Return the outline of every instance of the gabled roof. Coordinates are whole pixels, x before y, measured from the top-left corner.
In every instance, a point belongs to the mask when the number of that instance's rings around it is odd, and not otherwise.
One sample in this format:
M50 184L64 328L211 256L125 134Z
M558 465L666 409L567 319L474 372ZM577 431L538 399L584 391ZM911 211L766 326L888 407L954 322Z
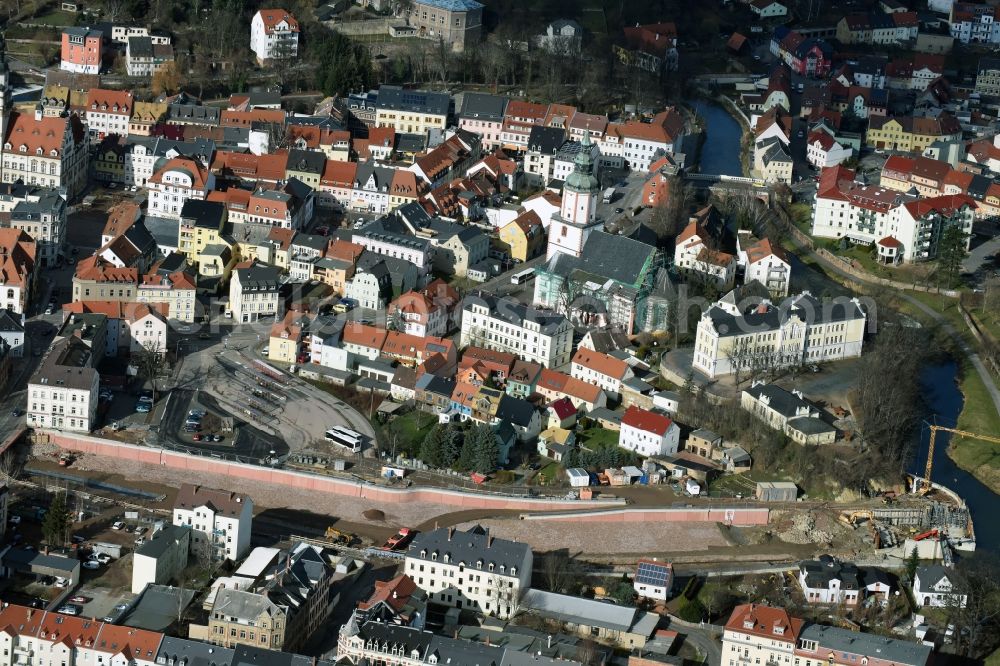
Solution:
M587 348L580 347L576 352L572 358L572 363L585 367L606 376L612 377L616 379L622 379L630 368L626 362L616 358Z
M299 25L296 19L284 9L260 9L257 13L260 17L264 26L265 32L269 34L274 31L278 24L284 21L292 32L299 32Z
M646 432L650 432L662 437L671 429L673 421L667 416L643 409L632 404L625 412L622 418L622 426L626 425Z
M191 510L204 506L212 508L217 514L232 518L240 517L244 508L250 500L247 496L231 491L215 489L192 484L186 483L181 485L174 503L174 509Z

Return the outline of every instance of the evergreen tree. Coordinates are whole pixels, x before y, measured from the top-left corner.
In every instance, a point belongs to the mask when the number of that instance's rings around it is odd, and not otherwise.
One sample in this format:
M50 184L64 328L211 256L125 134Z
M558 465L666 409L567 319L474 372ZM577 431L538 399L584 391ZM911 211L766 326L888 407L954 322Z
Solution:
M487 474L496 470L499 450L494 430L490 425L482 424L476 426L466 439L472 439L472 452L471 469L481 474Z
M475 448L474 439L472 435L472 428L462 433L460 452L453 465L455 470L461 472L466 472L472 470L475 462Z
M917 548L915 545L906 562L905 569L909 580L913 582L919 563L919 558Z
M938 243L937 262L940 273L939 284L949 287L957 283L960 275L962 262L967 253L966 248L967 237L963 229L956 224L951 224L945 228Z
M42 523L42 532L47 543L54 546L61 546L65 545L67 533L71 522L71 518L67 507L65 495L57 493L50 504Z
M462 444L461 433L454 425L449 424L445 429L440 455L441 467L449 467L453 465L458 458L460 454Z
M425 437L421 444L418 456L424 463L432 467L442 467L442 453L444 440L447 435L447 426L442 424L437 424L432 429Z

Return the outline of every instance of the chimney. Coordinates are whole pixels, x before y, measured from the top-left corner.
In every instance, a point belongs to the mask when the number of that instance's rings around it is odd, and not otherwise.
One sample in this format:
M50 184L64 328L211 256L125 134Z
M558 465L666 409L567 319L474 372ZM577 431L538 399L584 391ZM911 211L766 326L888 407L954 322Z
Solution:
M455 528L453 527L449 527L448 530L448 541L451 541L454 534Z

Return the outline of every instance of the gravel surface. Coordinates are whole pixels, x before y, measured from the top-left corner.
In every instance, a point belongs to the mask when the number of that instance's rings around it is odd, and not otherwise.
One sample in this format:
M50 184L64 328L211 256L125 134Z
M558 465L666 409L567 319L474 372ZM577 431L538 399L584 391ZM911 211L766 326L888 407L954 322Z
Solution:
M721 533L716 523L647 522L642 524L617 522L597 522L506 520L491 519L460 524L457 529L467 529L476 523L488 528L494 536L529 543L534 550L540 551L567 548L572 552L579 551L585 554L608 554L686 552L706 550L711 547L726 547L728 543Z

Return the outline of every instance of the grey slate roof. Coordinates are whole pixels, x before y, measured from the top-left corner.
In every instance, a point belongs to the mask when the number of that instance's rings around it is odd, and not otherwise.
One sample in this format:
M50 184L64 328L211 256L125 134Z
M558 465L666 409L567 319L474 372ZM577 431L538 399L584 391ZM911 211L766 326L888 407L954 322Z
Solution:
M444 528L418 533L411 542L406 554L407 557L428 561L432 561L432 555L436 553L439 560L447 553L450 557L450 561L456 563L464 562L467 568L475 568L477 562L481 560L483 570L488 572L488 565L493 562L496 571L502 564L509 574L512 568L520 569L529 564L525 561L531 554L530 546L526 544L499 538L492 538L492 542L487 545L490 538L484 530L476 526L464 532Z
M831 580L839 580L841 589L846 590L858 590L861 585L860 571L854 564L841 562L825 554L818 559L800 562L800 571L805 573L806 584L811 588L827 588Z
M220 121L221 109L215 107L190 104L171 103L168 107L168 120L208 125L218 125Z
M152 537L141 546L136 549L135 554L155 558L159 558L164 554L177 542L183 540L185 535L190 531L191 528L173 525L169 525L154 533Z
M815 435L832 432L836 432L836 428L817 417L808 417L804 416L790 419L787 424L787 427L807 435Z
M179 664L183 659L186 666L230 666L235 655L234 650L201 642L167 636L163 636L156 659L156 663Z
M4 308L0 310L0 333L24 333L24 327L21 321L21 317L12 313L9 309Z
M237 269L237 273L239 277L240 284L244 290L250 289L261 290L277 290L280 284L280 274L278 268L265 264L256 263L250 267Z
M184 204L181 210L181 218L188 221L196 227L219 229L223 218L226 213L226 207L222 202L208 201L193 199L188 199Z
M824 655L830 651L864 656L889 663L916 665L922 666L928 662L932 651L931 647L905 640L882 637L877 635L850 631L836 627L814 624L808 624L800 633L800 639L817 641L818 645L824 648Z
M507 395L502 395L497 408L496 417L504 421L508 421L522 427L526 427L530 425L532 417L535 413L535 409L532 403L525 400Z
M805 292L797 296L789 297L778 306L770 305L763 311L759 308L751 308L739 317L719 307L713 306L707 312L716 331L724 337L749 330L777 330L790 316L795 315L809 324L841 322L865 318L865 315L857 301L843 298L822 302Z
M640 279L640 272L650 255L656 253L656 248L647 244L621 236L614 235L599 231L595 231L590 234L580 259L563 253L557 253L548 264L546 270L561 276L568 276L575 271L580 271L589 275L630 285L634 285ZM622 257L627 257L629 261L623 261Z
M465 118L498 122L502 122L507 104L509 98L502 96L483 93L465 92L459 116Z
M786 417L794 417L800 414L800 410L810 410L814 409L805 399L774 384L756 384L743 391L759 401L762 397L768 400L768 406L773 410Z
M291 149L288 154L287 169L290 170L316 174L318 175L323 173L326 158L324 154L320 152L309 150Z
M946 569L942 565L934 564L935 565L922 566L917 569L916 576L921 580L921 588L931 588L944 578L950 580Z
M530 132L528 142L528 151L539 153L546 155L555 155L565 141L565 129L535 125Z
M378 92L378 108L409 112L416 112L437 115L447 115L451 100L449 95L445 93L417 90L405 90L399 86L389 85L381 85Z
M567 321L564 316L554 313L533 308L509 298L497 298L490 294L479 292L466 295L462 311L469 309L474 304L488 308L493 318L501 319L515 326L523 326L525 322L532 322L538 324L541 332L547 334L552 334Z

